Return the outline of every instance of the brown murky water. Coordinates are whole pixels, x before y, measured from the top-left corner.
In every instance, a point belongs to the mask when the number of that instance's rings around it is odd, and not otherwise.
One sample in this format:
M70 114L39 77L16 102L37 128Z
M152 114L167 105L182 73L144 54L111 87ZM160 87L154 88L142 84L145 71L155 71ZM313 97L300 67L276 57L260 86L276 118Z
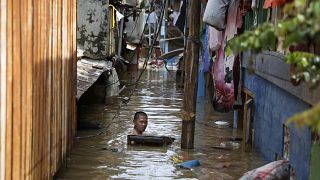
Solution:
M78 117L80 121L89 121L102 126L108 126L107 130L101 135L94 137L75 140L75 145L67 164L67 168L62 169L57 175L55 179L168 179L237 179L245 172L266 163L254 152L246 153L242 153L240 148L235 148L231 150L217 149L211 147L224 142L223 137L240 136L240 132L228 126L223 127L215 125L214 121L219 120L228 121L231 125L232 119L232 114L223 114L214 112L206 99L198 99L195 138L195 149L191 150L180 150L181 123L180 112L183 98L182 94L182 90L177 88L174 80L170 74L164 69L150 69L145 72L141 78L139 87L135 90L129 103L121 105L120 111L118 111L119 104L128 94L129 88L121 96L107 100L107 105L100 104L96 105L80 106ZM132 131L132 124L133 114L137 111L145 111L149 116L149 124L146 131L147 134L162 135L177 138L172 145L165 147L127 146L126 135ZM198 159L202 165L191 170L178 168L172 159L172 156L186 161L189 160ZM94 129L90 130L78 130L78 136L81 137L97 134L99 130ZM138 73L129 75L128 82L133 82ZM119 112L116 117L113 116Z

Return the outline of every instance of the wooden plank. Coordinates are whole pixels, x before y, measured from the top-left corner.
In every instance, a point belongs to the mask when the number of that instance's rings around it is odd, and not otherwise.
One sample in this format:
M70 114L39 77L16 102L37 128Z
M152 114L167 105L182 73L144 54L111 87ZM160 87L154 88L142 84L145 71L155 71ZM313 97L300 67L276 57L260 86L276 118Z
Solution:
M159 55L159 59L167 59L177 56L181 56L179 57L183 56L184 48L179 48L181 49L176 49L172 51L165 53L160 56Z
M62 0L58 0L57 3L58 15L57 15L58 23L57 30L58 28L57 40L58 38L58 43L57 61L57 99L58 99L57 103L58 107L57 112L58 117L57 124L57 137L58 141L57 152L57 168L61 166L62 162L62 114L62 85L61 83L62 79L61 75L62 71L62 35L61 37L62 31Z
M73 100L72 98L73 106L73 134L72 132L73 137L75 137L77 129L76 130L77 124L77 109L76 105L77 81L76 82L77 70L76 66L77 62L77 40L76 42L77 36L77 0L73 0L73 8L72 6L73 12L73 27L72 29L73 31L72 35L73 45L72 50L73 48L73 77L72 75L73 83L72 81L73 87Z
M53 176L51 172L52 167L51 160L51 154L52 150L51 143L51 123L53 119L52 116L54 113L52 103L52 87L53 89L52 75L53 71L52 70L52 21L53 17L52 6L52 1L50 0L50 1L46 3L47 19L46 18L47 30L47 47L48 45L46 56L47 54L47 72L46 70L47 78L47 84L48 82L47 91L46 101L47 105L47 112L46 117L47 123L46 128L48 131L46 141L47 139L46 146L47 147L46 154L46 159L47 169L46 174L49 178Z
M194 147L195 118L196 108L197 90L199 57L199 44L192 40L188 40L187 47L188 55L185 59L186 64L185 71L189 76L185 76L185 89L183 105L182 118L181 146L182 149L193 149ZM193 12L194 16L189 16L188 23L190 25L188 39L199 39L200 12L200 8L201 4L198 0L192 0L190 7L190 12Z
M52 61L53 74L52 83L57 84L57 70L57 63L58 41L58 37L57 39L58 31L58 15L57 0L53 0L53 4L52 8L53 16L52 20L53 26L52 37L52 57L53 63ZM59 161L57 155L57 145L56 147L58 141L57 136L57 123L58 115L57 113L53 113L53 120L51 123L51 130L52 134L51 141L51 147L52 151L51 156L51 167L52 165L51 174L53 175L57 170L57 162ZM53 97L52 95L53 112L57 112L58 110L58 103L57 99L58 95L57 93L58 89L56 84L54 87L53 85Z
M6 81L6 76L7 78L6 71L7 65L6 61L7 55L7 49L6 45L7 41L7 33L6 35L7 29L6 30L7 24L7 4L6 0L1 0L0 3L1 8L0 15L0 69L0 120L1 118L0 125L0 180L4 180L5 179L6 167L5 165L6 161L6 109L6 90L7 86Z
M68 79L70 79L71 75L71 71L70 66L72 61L71 57L72 53L71 34L72 33L71 26L71 0L67 1L67 31L67 38L68 36L67 43L67 47L68 45L67 52L67 76L69 77ZM70 80L69 80L65 83L67 83L67 120L66 118L67 130L67 157L70 153L71 149L71 143L72 139L71 134L71 122L72 124L71 117L71 85Z
M3 65L5 61L0 58L0 119L4 118L3 119L3 121L0 121L0 180L2 180L4 179L4 175L3 175L5 172L4 167L5 169L4 163L6 161L2 158L6 158L5 157L2 153L4 152L3 147L5 147L5 141L4 139L5 135L1 133L5 131L4 125L5 123L5 118L1 116L6 113L3 110L5 106L4 107L3 101L1 98L3 98L2 95L6 92L3 92L1 87L3 86L6 87L5 83L1 83L4 82L2 79L5 75L1 73L3 71L2 68ZM1 25L2 21L1 18L5 13L2 14L2 10L0 13L0 41L1 41L3 37L1 35L2 33L2 29L4 25ZM2 43L0 43L0 54L2 49L1 46L3 46ZM0 1L0 9L1 7L1 2L2 4L1 0Z
M5 164L6 170L5 179L12 179L12 135L13 137L12 130L12 123L13 121L12 106L13 101L12 96L13 94L12 89L13 91L12 84L12 77L13 71L12 73L13 62L12 51L13 41L12 36L13 38L12 31L13 27L12 26L13 19L12 15L12 11L13 7L12 0L7 0L7 60L7 78L6 82L7 86L6 107L7 108L6 115L6 160Z
M247 145L250 141L251 139L250 132L252 127L253 113L253 99L251 98L246 94L246 100L244 105L243 118L243 124L242 145L242 150L243 152L247 150ZM249 116L249 122L248 121L247 116L248 118L248 113L250 113ZM249 132L247 136L247 134L248 130ZM248 112L249 110L250 108L250 112ZM249 124L249 128L248 126L248 122ZM248 137L248 141L247 143L247 139Z
M40 103L39 101L40 97L40 93L39 88L40 90L39 81L40 83L39 65L38 67L40 56L40 47L41 45L39 41L40 25L40 13L39 2L36 0L33 1L34 14L33 19L34 19L33 28L33 45L34 43L33 50L33 82L34 80L33 87L34 91L33 92L33 126L32 145L33 147L31 175L31 179L40 179L40 173L39 166L38 164L40 151L39 150L39 140L40 136L41 136L39 132L40 124L39 120L40 118Z
M49 69L50 65L49 49L51 36L50 31L50 10L48 6L51 3L43 1L42 1L42 11L43 17L42 24L43 30L42 43L44 47L43 50L42 66L43 80L43 106L43 117L41 120L43 123L42 130L43 128L42 152L43 154L41 158L42 168L42 178L45 179L49 179L49 174L50 170L49 163L49 151L50 146L49 145L50 141L49 136L50 130L47 128L49 128L50 116L50 93L49 95L50 87L50 73Z
M73 101L75 100L74 97L74 87L73 83L74 79L73 80L74 70L74 42L73 38L75 38L74 35L74 1L72 0L70 2L70 42L70 73L69 73L71 81L69 82L70 84L70 140L69 144L70 152L73 146L74 128L74 105Z
M242 131L242 152L245 152L246 150L246 138L247 124L247 120L246 116L247 117L248 104L247 100L248 102L248 96L249 95L245 94L245 100L243 114L243 123L242 128L243 126Z
M21 27L20 26L21 35L21 46L19 47L21 52L21 55L20 60L23 56L23 60L21 60L21 117L21 150L21 168L20 179L26 179L26 165L29 161L26 161L26 155L27 151L26 146L27 138L28 138L26 134L27 130L27 123L29 114L28 112L28 108L27 108L29 105L27 100L28 94L27 84L28 82L27 75L28 77L27 67L29 63L28 55L30 47L28 45L28 31L30 31L30 29L28 29L28 9L27 4L28 6L28 1L20 1L19 12L20 10Z
M67 50L68 46L67 42L68 36L67 31L65 31L66 28L67 30L67 8L68 10L67 4L67 0L62 0L62 29L65 29L62 32L62 72L61 76L62 90L62 161L65 162L66 158L65 156L67 148L67 140L66 142L67 135L66 133L67 129L66 124L67 126L67 101L66 103L67 97L67 67L66 62L68 57L67 56Z
M248 89L244 87L243 87L242 91L250 97L250 98L254 99L255 95L253 92Z
M32 166L31 162L32 158L31 154L32 150L32 112L33 106L32 97L33 93L32 76L32 68L33 64L32 59L33 51L32 44L33 46L32 31L32 18L33 14L32 7L32 0L23 0L26 4L25 16L27 17L25 23L26 23L23 27L25 33L27 33L23 35L26 39L25 38L26 43L25 56L24 54L25 60L22 62L24 62L26 67L25 69L26 73L25 78L26 78L25 82L25 86L24 89L26 93L25 104L26 131L25 136L26 140L25 145L25 174L24 176L26 180L32 179L31 178L29 171L30 172Z
M38 63L34 66L38 66L39 76L40 77L38 82L39 86L39 99L37 99L37 100L39 104L39 117L38 121L39 123L39 127L38 131L40 135L39 137L38 148L39 151L37 164L39 171L39 177L42 178L44 177L44 160L43 162L44 154L44 147L43 147L45 139L44 134L45 111L45 100L44 102L45 97L44 93L45 81L45 76L44 72L45 64L44 60L45 56L44 57L45 49L45 40L44 42L45 34L45 28L44 24L45 24L44 20L45 16L44 7L43 9L44 2L40 0L38 8L39 8L39 32L38 37L39 47L38 51L39 55Z

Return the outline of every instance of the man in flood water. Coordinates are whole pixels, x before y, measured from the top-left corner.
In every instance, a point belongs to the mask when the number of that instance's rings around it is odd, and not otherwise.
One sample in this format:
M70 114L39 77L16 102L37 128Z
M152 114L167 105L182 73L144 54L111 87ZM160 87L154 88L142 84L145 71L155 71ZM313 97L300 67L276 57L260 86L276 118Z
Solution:
M134 124L134 128L132 132L132 135L142 135L146 128L147 128L148 122L148 117L146 113L141 111L137 112L136 112L134 116L133 122Z

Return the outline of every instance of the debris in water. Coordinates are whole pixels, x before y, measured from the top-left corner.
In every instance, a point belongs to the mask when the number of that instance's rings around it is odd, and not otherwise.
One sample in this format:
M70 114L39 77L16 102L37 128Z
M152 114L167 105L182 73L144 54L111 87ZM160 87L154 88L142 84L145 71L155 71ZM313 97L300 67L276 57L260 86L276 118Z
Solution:
M229 125L229 123L225 121L215 121L214 123L217 125L225 126Z
M219 163L215 163L214 168L219 169L227 168L231 166L232 165L231 162L223 162Z
M219 137L220 140L227 141L242 141L242 137Z
M157 146L161 146L170 144L174 142L175 138L168 137L164 136L154 136L136 135L128 135L127 138L127 144L130 145L142 145Z
M183 162L181 157L180 157L176 155L175 155L170 158L175 164L180 163L182 163Z
M212 148L221 149L230 150L235 149L240 147L240 144L236 142L223 142L218 145L211 146Z
M200 165L200 164L199 160L190 160L192 161L188 161L177 164L178 167L190 169L193 167L201 166Z
M232 147L228 147L219 145L210 146L213 148L220 149L228 150L232 150L233 148Z
M278 160L280 161L275 161L258 168L255 169L245 173L240 179L240 180L251 179L289 179L288 174L289 176L289 162L286 160Z

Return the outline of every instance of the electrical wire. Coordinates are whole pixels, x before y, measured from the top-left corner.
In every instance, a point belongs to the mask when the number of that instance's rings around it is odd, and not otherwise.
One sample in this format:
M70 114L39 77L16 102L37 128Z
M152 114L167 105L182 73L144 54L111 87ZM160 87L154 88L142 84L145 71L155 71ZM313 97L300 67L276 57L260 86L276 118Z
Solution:
M154 36L154 37L151 48L149 50L148 57L145 61L143 67L143 69L134 84L135 85L133 89L129 95L126 100L125 100L118 104L117 111L114 115L111 120L106 126L99 130L96 134L85 136L77 136L76 139L84 139L96 137L105 133L108 129L113 122L114 124L114 121L119 114L121 109L122 105L125 105L130 101L135 89L137 88L140 80L147 67L147 62L150 57L151 56L154 45L158 36L159 35L163 17L165 8L165 6L161 6L163 7L162 10L161 17L158 24L156 36ZM140 44L141 44L144 34L142 34L140 38ZM150 12L146 20L148 21L150 14ZM146 27L147 22L144 27L144 31ZM167 0L165 0L165 3L163 4L166 4ZM150 5L153 6L153 3Z
M136 20L134 27L131 32L129 36L128 37L128 38L132 38L132 35L137 25L138 21L138 20L140 17L141 12L138 12L140 13L136 16L138 17Z

